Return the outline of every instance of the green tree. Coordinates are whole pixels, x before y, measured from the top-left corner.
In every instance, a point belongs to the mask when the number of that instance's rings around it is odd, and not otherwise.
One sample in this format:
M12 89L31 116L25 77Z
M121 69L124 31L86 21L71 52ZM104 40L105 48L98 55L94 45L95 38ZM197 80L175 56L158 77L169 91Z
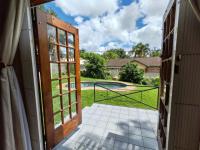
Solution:
M120 59L121 58L127 58L129 56L127 56L125 51L123 50L125 49L120 48L118 49L114 49L114 50Z
M103 57L107 60L118 58L118 54L117 54L114 52L109 50L103 53Z
M137 45L133 46L131 52L129 53L134 54L134 57L146 57L149 53L150 51L149 44L138 43Z
M161 50L159 49L155 49L150 51L150 56L153 57L159 57L161 54Z
M144 71L138 68L139 67L135 64L129 63L123 66L121 71L120 74L120 80L123 81L135 83L141 83L143 79L144 73Z
M82 49L81 51L80 49L80 57L84 59L88 59L91 54L94 54L90 52L85 51L87 50Z
M84 59L86 51L85 49L81 49L80 52L80 57Z
M129 57L127 56L125 51L123 50L125 49L119 48L115 49L111 49L106 52L111 52L116 54L118 57L119 58L125 58Z
M46 8L45 5L41 5L40 4L39 9L47 13L56 17L58 17L57 13L51 8Z
M84 58L87 60L87 61L85 66L86 70L83 74L83 76L88 77L94 78L105 79L108 74L105 67L105 60L101 55L93 53L89 53L89 55L86 55L88 56Z

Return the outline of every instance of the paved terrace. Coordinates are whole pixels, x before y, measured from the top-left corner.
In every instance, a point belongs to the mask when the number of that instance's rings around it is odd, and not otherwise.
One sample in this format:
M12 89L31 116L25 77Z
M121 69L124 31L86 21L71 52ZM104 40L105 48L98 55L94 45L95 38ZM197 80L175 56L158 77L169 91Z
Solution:
M92 106L87 108L83 109L83 120L82 125L79 126L77 130L55 147L55 150L149 150L153 149L157 150L158 146L156 138L157 120L158 116L158 112L156 111L141 109L123 107L107 105L97 104L93 104Z

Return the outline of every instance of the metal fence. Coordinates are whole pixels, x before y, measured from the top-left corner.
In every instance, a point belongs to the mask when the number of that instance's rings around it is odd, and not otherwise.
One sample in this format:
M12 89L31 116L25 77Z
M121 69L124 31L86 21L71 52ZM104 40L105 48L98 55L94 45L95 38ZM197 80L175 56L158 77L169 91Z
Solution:
M95 83L94 84L94 102L111 101L116 101L133 103L137 105L137 104L141 104L146 107L148 107L154 109L158 109L158 107L159 87L151 86L147 86L131 85L127 85L128 88L129 86L129 90L120 90L124 88L117 88L115 89L109 88L107 85L111 83L97 82ZM153 106L152 104L153 102Z

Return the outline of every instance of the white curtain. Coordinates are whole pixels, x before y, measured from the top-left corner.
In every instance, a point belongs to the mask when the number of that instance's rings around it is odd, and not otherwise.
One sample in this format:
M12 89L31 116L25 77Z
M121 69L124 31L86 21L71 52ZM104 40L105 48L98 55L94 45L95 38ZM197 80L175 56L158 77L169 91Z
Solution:
M0 9L1 16L0 29L1 27L0 40L0 61L1 65L0 72L0 149L7 150L31 150L31 142L30 137L27 120L20 90L17 78L13 67L12 66L13 61L17 48L19 40L23 18L24 10L25 10L26 0L5 0L0 2L1 10Z

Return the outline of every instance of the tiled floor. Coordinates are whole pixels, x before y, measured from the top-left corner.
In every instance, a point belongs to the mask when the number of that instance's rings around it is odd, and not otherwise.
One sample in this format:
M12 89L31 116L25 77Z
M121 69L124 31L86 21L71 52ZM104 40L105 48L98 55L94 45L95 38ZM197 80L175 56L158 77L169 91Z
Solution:
M158 146L156 138L156 133L158 113L157 111L148 110L132 108L122 107L108 105L96 104L91 105L93 106L83 109L83 121L82 123L75 132L61 142L60 144L55 147L55 150L148 150L153 149L157 150Z

